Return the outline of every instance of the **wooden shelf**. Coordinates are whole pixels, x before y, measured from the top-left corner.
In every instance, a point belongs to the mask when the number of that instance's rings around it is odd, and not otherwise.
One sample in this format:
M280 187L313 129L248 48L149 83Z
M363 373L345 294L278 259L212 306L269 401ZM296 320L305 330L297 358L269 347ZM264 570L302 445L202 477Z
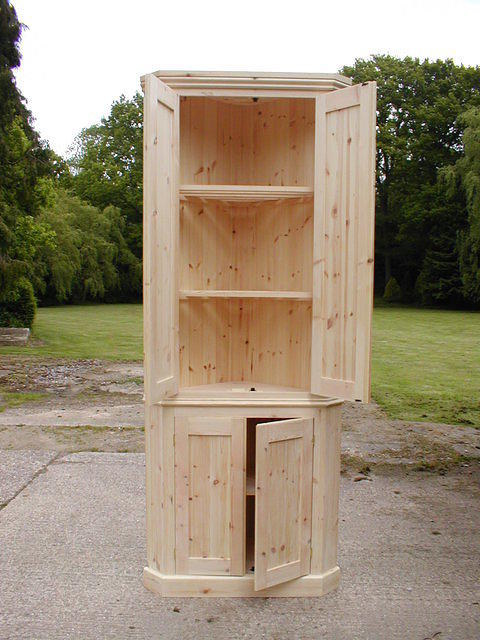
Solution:
M270 201L289 200L303 200L313 198L313 189L306 186L265 186L243 185L182 185L180 188L180 198L183 200L193 199L208 200L215 200L228 203L245 204L258 203Z
M179 295L180 299L199 298L222 298L226 299L233 298L250 298L263 299L298 300L308 301L312 299L312 293L305 291L277 291L255 290L180 290Z

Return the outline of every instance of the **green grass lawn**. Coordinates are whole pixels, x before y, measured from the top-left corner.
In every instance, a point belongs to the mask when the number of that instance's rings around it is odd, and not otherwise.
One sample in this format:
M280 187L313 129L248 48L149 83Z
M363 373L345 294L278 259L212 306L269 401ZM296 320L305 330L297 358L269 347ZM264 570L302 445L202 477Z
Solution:
M424 420L480 426L480 313L380 307L374 310L373 345L373 397L391 416L411 420ZM26 348L0 347L0 354L16 354L81 359L142 360L142 305L90 305L39 309L35 323L33 345Z
M374 309L373 337L373 362L372 391L375 400L392 416L410 420L424 420L460 424L469 424L480 427L480 313L406 308L389 308L382 307Z
M139 360L143 359L142 308L141 304L97 305L73 306L39 308L34 322L32 344L26 348L10 347L0 347L0 354L11 354L43 356L73 359Z

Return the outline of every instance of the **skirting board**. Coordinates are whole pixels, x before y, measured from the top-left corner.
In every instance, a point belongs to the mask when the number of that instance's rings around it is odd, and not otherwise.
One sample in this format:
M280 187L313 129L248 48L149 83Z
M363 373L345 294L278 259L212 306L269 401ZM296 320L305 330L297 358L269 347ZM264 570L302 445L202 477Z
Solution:
M254 591L254 577L249 575L243 576L204 576L182 575L163 575L148 567L144 568L143 583L146 588L164 597L316 597L324 595L338 586L340 577L340 570L337 566L327 572L317 575L310 575L295 579L282 584L259 591Z

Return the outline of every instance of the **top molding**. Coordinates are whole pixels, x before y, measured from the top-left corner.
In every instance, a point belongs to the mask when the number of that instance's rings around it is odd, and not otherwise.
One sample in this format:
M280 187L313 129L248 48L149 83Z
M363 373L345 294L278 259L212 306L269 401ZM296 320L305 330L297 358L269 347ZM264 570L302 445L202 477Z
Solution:
M286 91L300 95L312 92L325 92L346 87L352 84L351 79L339 74L313 73L246 72L206 71L170 71L160 70L152 73L160 80L181 95L224 95L231 92L236 92L267 95L273 93ZM141 83L144 89L145 76L141 76Z

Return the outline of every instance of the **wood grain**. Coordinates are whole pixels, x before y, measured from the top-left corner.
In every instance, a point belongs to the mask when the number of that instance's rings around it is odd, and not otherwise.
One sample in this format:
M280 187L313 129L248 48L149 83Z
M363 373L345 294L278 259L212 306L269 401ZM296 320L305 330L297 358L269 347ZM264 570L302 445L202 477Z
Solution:
M244 468L245 450L245 420L232 418L175 418L176 539L176 573L212 575L242 575L244 570L244 549L245 472Z
M374 175L375 149L375 83L365 83L317 97L316 142L316 172L314 212L312 363L311 392L368 402L370 398L370 339L373 296Z
M262 589L308 574L310 569L310 554L312 487L313 420L304 418L267 423L259 423L256 428L256 501L255 524L255 590Z

